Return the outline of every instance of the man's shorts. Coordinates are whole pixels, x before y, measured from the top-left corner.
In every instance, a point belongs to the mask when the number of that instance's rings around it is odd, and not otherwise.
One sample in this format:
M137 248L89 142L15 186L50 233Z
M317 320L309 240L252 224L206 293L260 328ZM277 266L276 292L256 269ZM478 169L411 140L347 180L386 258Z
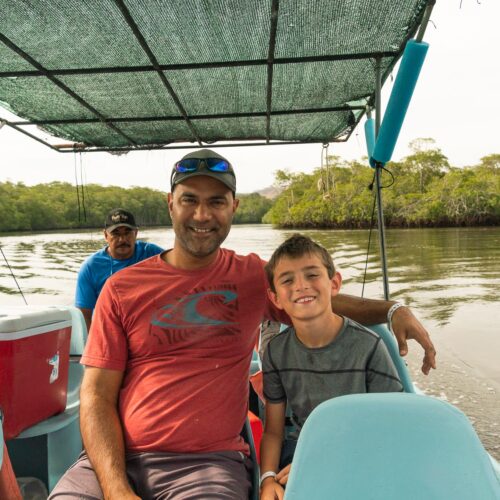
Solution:
M216 500L248 500L250 492L252 463L250 459L240 452L227 451L221 452L189 454L144 452L127 454L126 460L127 474L130 483L136 493L143 500L160 498L165 499ZM79 499L102 500L103 495L95 474L87 456L84 451L78 460L63 476L49 496L49 500Z

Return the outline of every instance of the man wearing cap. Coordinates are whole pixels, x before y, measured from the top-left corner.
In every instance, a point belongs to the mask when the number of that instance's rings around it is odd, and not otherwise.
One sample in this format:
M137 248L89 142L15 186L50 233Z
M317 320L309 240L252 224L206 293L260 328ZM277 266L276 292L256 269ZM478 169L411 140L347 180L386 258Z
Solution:
M160 253L164 250L155 244L137 241L138 228L132 213L121 208L116 208L109 212L105 220L104 235L107 245L102 249L90 256L82 265L78 274L75 301L75 306L81 310L85 319L88 331L90 327L93 312L97 299L105 282L111 275L124 268Z
M127 499L152 498L236 500L248 498L250 488L248 447L240 435L247 413L249 367L259 325L263 319L286 322L288 318L267 300L267 283L262 260L255 254L241 256L220 246L228 234L238 204L234 171L228 161L213 151L201 150L187 155L174 165L168 202L175 235L173 248L124 270L107 281L97 303L92 330L82 360L86 368L81 390L81 429L86 452L59 482L50 498L112 498ZM404 352L407 338L415 338L425 349L424 372L435 366L433 346L426 331L407 308L394 309L391 302L367 300L344 296L333 303L336 312L366 323L384 323L388 310L392 309L392 323Z

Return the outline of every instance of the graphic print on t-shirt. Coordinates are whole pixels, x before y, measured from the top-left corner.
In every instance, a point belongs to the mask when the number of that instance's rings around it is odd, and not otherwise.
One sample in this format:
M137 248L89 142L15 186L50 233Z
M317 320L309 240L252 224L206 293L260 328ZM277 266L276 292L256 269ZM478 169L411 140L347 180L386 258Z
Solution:
M208 333L216 329L219 335L231 335L239 332L237 317L238 313L238 295L235 285L225 284L196 288L157 309L152 315L150 333L158 339L160 343L173 343L192 335L196 337L203 336L203 331Z

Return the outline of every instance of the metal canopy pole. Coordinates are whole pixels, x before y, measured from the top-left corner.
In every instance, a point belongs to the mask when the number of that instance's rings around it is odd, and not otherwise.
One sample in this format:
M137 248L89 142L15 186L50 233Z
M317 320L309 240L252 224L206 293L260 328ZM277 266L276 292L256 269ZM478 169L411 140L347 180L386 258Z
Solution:
M376 190L377 204L378 226L380 251L382 267L382 272L384 291L384 296L385 300L389 300L390 296L389 289L385 240L385 226L384 222L382 198L381 187L381 179L382 167L378 163L375 167ZM381 59L377 57L375 68L376 87L375 92L375 136L377 137L380 129L381 117Z

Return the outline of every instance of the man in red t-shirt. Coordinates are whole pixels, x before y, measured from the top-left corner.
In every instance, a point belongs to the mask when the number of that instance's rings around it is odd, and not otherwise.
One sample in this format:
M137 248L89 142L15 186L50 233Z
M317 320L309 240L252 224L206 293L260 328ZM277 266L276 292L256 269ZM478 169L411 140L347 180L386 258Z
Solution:
M175 235L173 248L126 269L108 279L99 298L82 362L86 368L81 390L81 430L86 451L55 487L51 498L114 498L121 499L155 498L163 495L178 498L231 500L249 498L251 465L247 446L240 435L247 413L249 366L259 324L264 319L286 322L288 318L267 300L264 262L255 254L240 256L220 246L230 231L232 218L238 206L234 170L226 159L211 150L201 150L184 156L173 168L168 202ZM425 349L424 372L435 366L434 349L426 331L407 308L401 306L393 315L392 324L403 352L408 338L415 338ZM336 312L369 324L383 322L393 303L338 295L332 305Z

